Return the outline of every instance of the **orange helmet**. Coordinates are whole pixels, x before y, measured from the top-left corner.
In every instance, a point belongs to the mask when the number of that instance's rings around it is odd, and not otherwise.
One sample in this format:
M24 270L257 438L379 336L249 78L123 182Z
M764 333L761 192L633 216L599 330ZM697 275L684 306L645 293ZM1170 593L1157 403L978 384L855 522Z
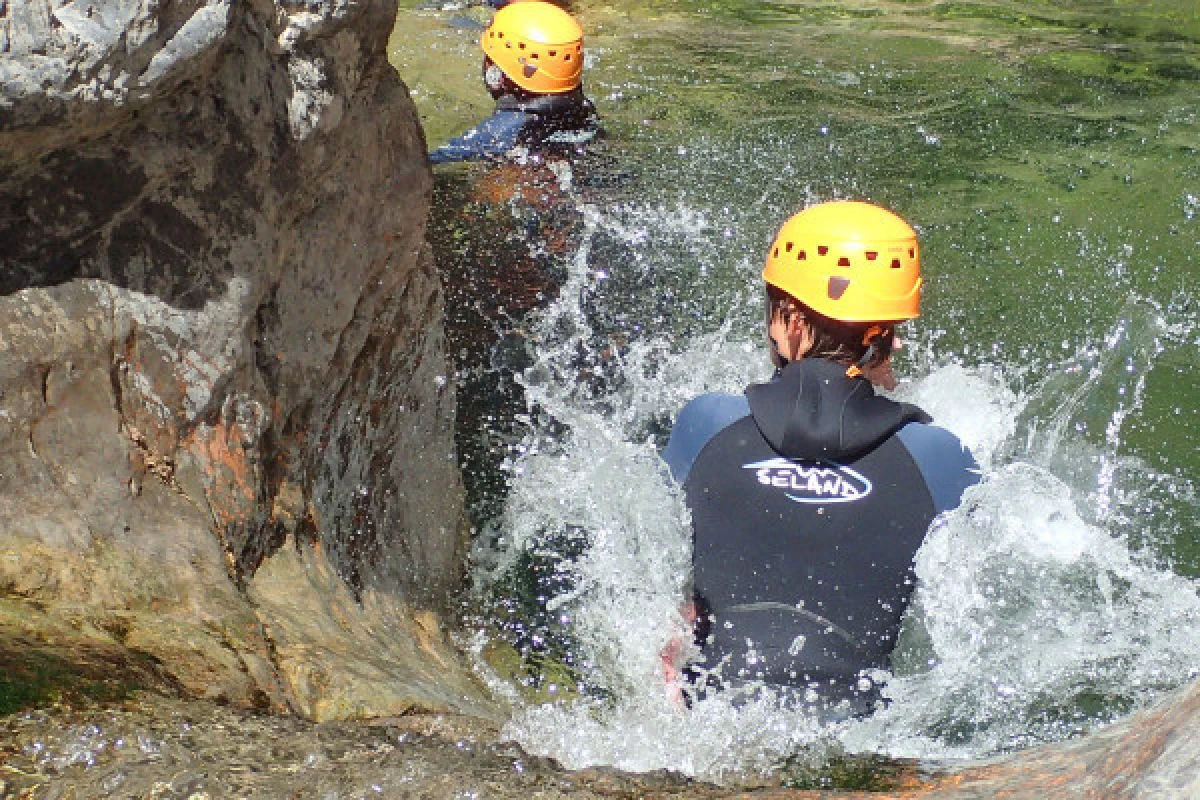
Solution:
M826 317L847 322L873 322L906 320L918 316L921 282L917 237L911 226L892 212L870 203L851 201L832 201L813 206L792 216L780 229L768 255L762 278Z
M489 58L519 87L532 92L547 94L559 94L571 91L580 86L583 63L582 29L572 16L557 6L541 0L526 0L510 3L497 11L481 38L481 46Z

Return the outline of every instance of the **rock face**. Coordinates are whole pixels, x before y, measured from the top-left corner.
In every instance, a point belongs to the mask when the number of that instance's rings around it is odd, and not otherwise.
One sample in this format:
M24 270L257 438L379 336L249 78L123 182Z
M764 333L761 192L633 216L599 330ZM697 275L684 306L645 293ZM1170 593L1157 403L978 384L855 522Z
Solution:
M967 800L971 798L1124 798L1141 797L1159 800L1187 800L1200 796L1200 684L1193 684L1170 694L1151 707L1084 738L1043 747L1011 756L986 767L975 768L941 782L928 797Z
M914 778L910 788L889 792L843 792L772 790L745 793L737 797L759 800L993 800L1000 797L1009 800L1083 800L1141 798L1160 800L1192 800L1200 796L1200 683L1194 683L1170 693L1151 706L1083 738L1054 743L994 759L989 763L965 767L951 774Z
M449 646L442 629L448 600L458 585L467 535L453 447L453 391L445 379L440 290L424 241L431 181L420 127L406 89L384 57L397 3L380 0L0 0L0 648L28 643L125 648L154 658L165 680L193 695L294 710L315 718L395 713L414 707L485 710L483 694Z

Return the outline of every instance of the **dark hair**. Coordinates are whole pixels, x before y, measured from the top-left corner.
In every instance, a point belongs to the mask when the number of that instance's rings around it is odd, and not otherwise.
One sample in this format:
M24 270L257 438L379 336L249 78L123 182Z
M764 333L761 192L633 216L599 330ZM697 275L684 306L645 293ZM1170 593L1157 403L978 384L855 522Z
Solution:
M813 346L800 357L825 358L850 365L859 363L873 345L873 351L869 360L859 366L866 368L883 364L891 354L895 323L890 321L868 322L846 322L832 319L815 311L788 293L771 284L767 284L767 323L779 315L786 321L797 313L807 321L814 337Z

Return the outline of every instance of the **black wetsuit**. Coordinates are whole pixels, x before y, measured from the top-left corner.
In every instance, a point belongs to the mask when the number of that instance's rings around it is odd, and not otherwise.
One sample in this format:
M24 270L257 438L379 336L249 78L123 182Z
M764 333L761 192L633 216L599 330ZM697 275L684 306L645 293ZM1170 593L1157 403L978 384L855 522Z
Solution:
M750 386L743 397L705 394L681 411L664 457L685 490L694 528L694 594L698 612L696 633L704 658L691 672L704 677L699 686L785 686L793 698L822 708L837 704L852 714L871 710L877 690L864 672L887 666L913 587L912 561L935 515L957 505L965 488L979 480L973 457L951 433L935 426L921 409L876 395L868 380L846 377L844 366L817 358L790 363L769 383Z
M586 142L595 136L598 124L594 105L585 97L581 87L567 93L539 95L502 95L496 99L495 112L483 122L430 153L430 161L435 164L488 158L499 159L507 157L520 147L535 151L570 148Z

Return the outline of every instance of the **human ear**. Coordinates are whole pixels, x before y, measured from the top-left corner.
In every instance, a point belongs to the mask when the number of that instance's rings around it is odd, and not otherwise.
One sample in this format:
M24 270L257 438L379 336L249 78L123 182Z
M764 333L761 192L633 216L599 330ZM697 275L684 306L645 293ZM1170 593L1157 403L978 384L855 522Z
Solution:
M803 358L809 353L815 344L815 336L810 325L804 315L798 311L794 311L786 321L788 343L794 359Z

